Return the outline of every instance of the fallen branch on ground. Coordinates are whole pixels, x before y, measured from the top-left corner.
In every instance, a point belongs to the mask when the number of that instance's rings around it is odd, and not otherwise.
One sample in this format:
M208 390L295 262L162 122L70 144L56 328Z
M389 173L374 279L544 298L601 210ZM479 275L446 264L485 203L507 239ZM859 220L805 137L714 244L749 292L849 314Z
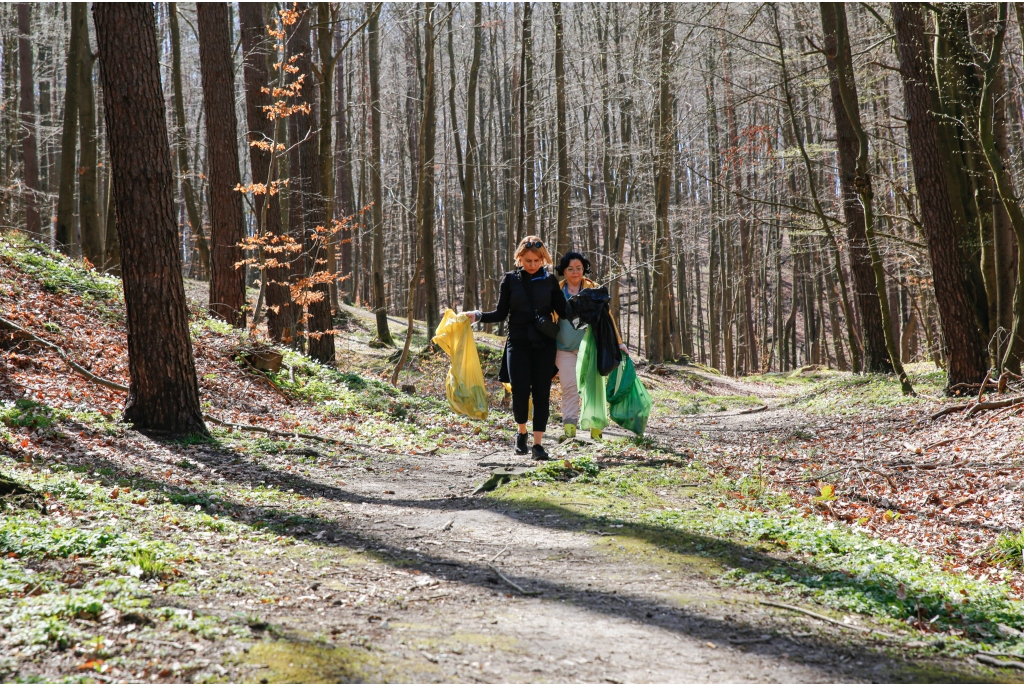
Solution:
M972 403L966 403L968 404L956 405L947 407L931 415L931 420L935 420L949 414L966 410L974 404Z
M257 432L290 439L308 439L325 443L374 450L372 446L342 440L310 433L295 431L291 432L246 424L241 424L224 421L209 414L204 414L204 418L214 424L246 432Z
M1005 668L1012 668L1020 670L1024 670L1024 662L1015 660L1005 661L985 654L979 653L975 655L975 659L980 662L989 665Z
M762 406L744 410L739 412L739 415L744 415L758 413L768 410L768 405L764 405Z
M847 624L827 616L797 606L766 600L758 600L761 604L804 614L822 621L836 625L840 627L853 630L864 633L873 633L892 638L896 638L896 635L868 627Z
M53 351L76 372L92 382L114 390L129 392L129 387L101 378L82 366L73 361L65 351L57 345L37 336L7 319L0 317L0 328L17 331L23 334L33 341Z
M965 419L969 419L981 412L996 409L1013 406L1017 404L1024 403L1024 396L984 402L978 402L965 414Z
M528 596L534 596L542 594L542 591L527 591L506 576L492 564L488 563L487 566L498 575L501 580L522 594Z

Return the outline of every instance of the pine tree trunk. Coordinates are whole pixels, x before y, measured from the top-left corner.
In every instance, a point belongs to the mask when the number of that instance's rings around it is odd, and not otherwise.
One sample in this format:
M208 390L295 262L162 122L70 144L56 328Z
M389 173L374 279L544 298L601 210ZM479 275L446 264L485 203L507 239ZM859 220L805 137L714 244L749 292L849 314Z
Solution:
M200 405L200 398L190 337L173 202L173 179L155 31L154 5L146 3L95 3L93 9L99 53L105 116L113 178L113 194L121 252L129 355L130 390L123 418L140 430L180 435L206 432Z
M80 17L89 11L86 5L81 3L71 3L71 29L67 55L65 97L63 123L61 139L61 162L55 233L55 244L57 249L72 255L77 241L77 234L75 222L75 196L77 172L78 107L80 80L80 46L83 40L87 40L86 22Z
M935 98L930 85L934 83L934 75L925 28L925 7L911 3L893 3L892 8L908 123L908 136L916 186L920 200L922 225L928 242L940 322L946 349L947 389L961 383L976 384L981 382L987 370L985 347L977 329L972 301L967 292L968 282L961 248L957 241L958 233L944 170L948 160L940 147L938 125L935 115Z
M210 312L236 327L245 327L245 270L235 266L244 258L240 245L245 235L243 197L235 188L240 184L237 125L234 103L234 73L227 4L210 2L197 4L197 19L209 169L211 270L210 275L209 300Z
M35 103L34 96L35 81L34 77L31 32L31 17L32 3L18 3L18 57L20 89L20 112L22 131L20 137L26 191L24 195L25 231L31 239L41 242L48 242L43 234L39 207L40 184L39 179L39 164L37 148Z

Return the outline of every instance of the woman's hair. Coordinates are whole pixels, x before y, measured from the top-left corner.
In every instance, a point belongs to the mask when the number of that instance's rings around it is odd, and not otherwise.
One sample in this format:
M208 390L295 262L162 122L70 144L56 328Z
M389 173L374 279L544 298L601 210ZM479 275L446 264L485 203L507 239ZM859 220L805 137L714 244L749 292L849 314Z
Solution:
M591 263L583 254L575 251L569 251L562 256L559 263L554 269L559 276L563 276L565 271L573 260L579 260L583 267L584 275L590 274L591 270Z
M540 257L545 265L552 265L552 257L540 238L534 235L529 235L521 240L514 254L514 261L517 266L522 266L522 256L525 252L532 251Z

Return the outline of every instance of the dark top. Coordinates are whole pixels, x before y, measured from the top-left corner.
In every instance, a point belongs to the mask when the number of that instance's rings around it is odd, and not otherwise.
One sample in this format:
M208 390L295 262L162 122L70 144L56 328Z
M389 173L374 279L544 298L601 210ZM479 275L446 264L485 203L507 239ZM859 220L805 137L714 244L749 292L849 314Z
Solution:
M497 323L509 319L509 341L524 343L528 341L535 346L555 345L555 340L545 336L538 331L535 323L537 314L550 316L553 311L560 317L566 317L566 301L556 278L543 268L531 276L521 269L506 273L501 282L498 302L495 311L483 312L480 321L484 323ZM529 288L536 314L526 294L525 288Z

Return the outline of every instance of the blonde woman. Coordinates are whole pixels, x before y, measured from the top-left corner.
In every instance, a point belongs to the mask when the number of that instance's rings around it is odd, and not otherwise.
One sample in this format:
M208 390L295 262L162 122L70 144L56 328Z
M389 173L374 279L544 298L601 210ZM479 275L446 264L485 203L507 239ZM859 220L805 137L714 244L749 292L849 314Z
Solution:
M564 317L559 322L559 333L556 342L556 361L561 389L561 404L564 438L571 439L575 437L580 413L580 400L577 382L576 369L579 348L587 328L577 329ZM583 288L597 288L598 285L586 277L591 271L591 263L582 253L571 251L563 255L554 271L564 278L559 285L566 300L578 295ZM591 438L599 441L602 437L602 429L591 428ZM616 332L620 349L626 351L616 326Z
M499 299L495 310L490 312L473 311L466 313L473 322L497 323L508 319L508 337L506 345L506 362L512 388L512 409L518 428L514 450L517 455L529 454L527 424L531 395L533 400L533 459L544 461L549 457L542 444L548 418L551 385L555 370L556 340L558 329L555 316L565 318L566 300L554 276L545 268L551 265L551 256L540 237L530 235L520 241L514 256L517 269L505 274L500 285Z

